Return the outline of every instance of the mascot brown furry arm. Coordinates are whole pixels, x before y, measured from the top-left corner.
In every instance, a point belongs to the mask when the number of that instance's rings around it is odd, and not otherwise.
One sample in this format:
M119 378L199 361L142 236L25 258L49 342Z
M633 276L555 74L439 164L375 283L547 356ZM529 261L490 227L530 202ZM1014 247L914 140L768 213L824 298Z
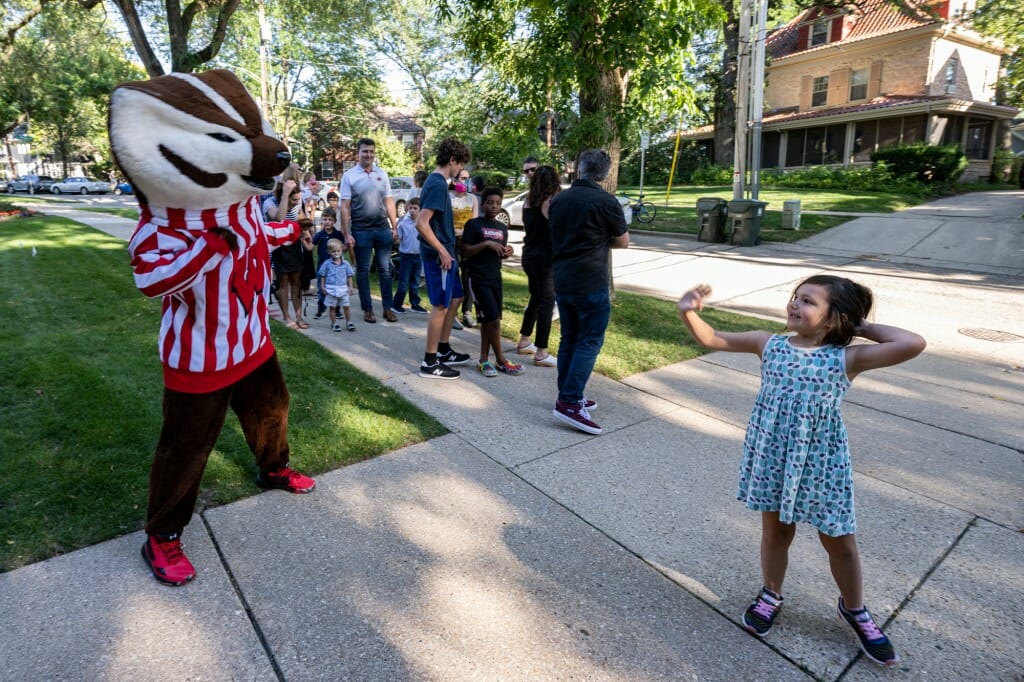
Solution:
M206 461L216 441L229 407L236 413L259 468L258 484L299 493L311 492L315 481L288 468L287 419L289 396L269 331L270 250L296 240L302 231L296 222L264 223L257 194L272 191L276 177L290 162L289 152L262 117L255 101L231 72L218 70L197 74L176 74L117 86L110 97L109 136L116 161L137 192L141 218L128 247L136 284L146 296L163 298L158 348L164 375L163 425L152 464L146 530L148 537L141 553L159 582L181 586L195 576L195 570L181 549L180 535L192 515Z

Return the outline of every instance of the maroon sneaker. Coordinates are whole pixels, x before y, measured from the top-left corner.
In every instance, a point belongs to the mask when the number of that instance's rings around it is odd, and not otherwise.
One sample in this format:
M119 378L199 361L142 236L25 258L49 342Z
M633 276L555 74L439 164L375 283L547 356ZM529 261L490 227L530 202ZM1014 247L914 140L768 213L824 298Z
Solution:
M582 403L571 403L558 400L552 413L556 418L588 434L597 435L603 434L603 429L591 419L588 410Z
M270 489L282 489L294 493L302 494L311 492L315 487L315 480L287 467L284 467L276 471L265 473L260 472L257 476L256 481L259 486Z
M180 586L192 580L195 576L195 569L183 552L179 533L167 535L150 535L141 550L142 555L157 580L167 585Z

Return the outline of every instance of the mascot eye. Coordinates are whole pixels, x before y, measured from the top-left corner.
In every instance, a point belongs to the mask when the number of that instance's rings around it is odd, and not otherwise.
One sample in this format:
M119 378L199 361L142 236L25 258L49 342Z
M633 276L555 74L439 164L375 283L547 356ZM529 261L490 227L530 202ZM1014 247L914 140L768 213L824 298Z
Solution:
M237 140L225 134L221 133L209 133L208 136L214 139L219 141L231 143Z

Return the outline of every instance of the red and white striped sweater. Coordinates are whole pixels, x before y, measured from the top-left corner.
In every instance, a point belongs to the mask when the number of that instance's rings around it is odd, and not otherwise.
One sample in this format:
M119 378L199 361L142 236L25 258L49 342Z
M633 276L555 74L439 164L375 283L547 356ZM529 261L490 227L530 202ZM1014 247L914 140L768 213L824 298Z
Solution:
M221 208L192 211L140 205L140 221L128 246L136 285L147 297L163 297L159 352L164 368L164 385L173 390L189 393L208 393L235 383L269 358L275 351L269 335L270 250L298 239L301 229L294 221L265 224L256 195L244 202ZM222 227L237 236L238 248L233 252L225 238L208 229Z

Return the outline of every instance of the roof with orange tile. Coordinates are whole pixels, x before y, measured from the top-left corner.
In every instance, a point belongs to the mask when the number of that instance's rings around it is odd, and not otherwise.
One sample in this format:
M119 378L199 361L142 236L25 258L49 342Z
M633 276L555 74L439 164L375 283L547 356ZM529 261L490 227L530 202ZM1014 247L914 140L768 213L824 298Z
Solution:
M771 33L766 39L766 46L773 59L777 60L799 53L809 52L842 43L849 43L908 30L931 24L941 24L944 20L932 12L925 3L914 0L907 0L908 7L897 7L886 0L860 0L839 12L825 13L819 8L808 8L785 26ZM842 40L820 45L807 49L799 49L798 38L800 26L828 16L840 16L844 11L856 19Z

